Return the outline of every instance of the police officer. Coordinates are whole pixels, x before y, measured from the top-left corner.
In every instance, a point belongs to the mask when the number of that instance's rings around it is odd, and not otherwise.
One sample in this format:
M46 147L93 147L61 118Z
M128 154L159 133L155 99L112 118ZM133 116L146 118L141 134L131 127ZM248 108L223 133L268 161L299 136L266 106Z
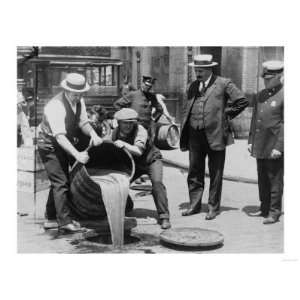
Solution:
M112 132L112 139L118 147L127 149L133 156L136 168L133 180L134 180L144 174L149 175L152 185L152 193L158 214L160 224L162 229L167 229L171 227L169 216L168 201L165 186L162 181L163 173L162 157L160 152L150 141L147 130L137 122L138 115L135 110L128 108L124 108L115 113L115 118L118 122L118 127Z
M61 83L62 91L48 102L45 107L42 121L40 125L40 131L38 141L38 145L39 153L44 165L51 184L48 199L46 206L46 216L49 221L57 221L60 229L63 233L81 231L80 225L72 219L68 205L68 200L70 196L69 167L75 160L84 164L89 160L87 151L78 151L75 147L80 131L91 137L91 143L96 146L102 143L102 139L98 136L90 124L87 115L85 104L82 96L84 92L88 91L89 87L84 76L76 73L70 73ZM44 225L46 229L52 225L47 221Z
M163 113L163 108L157 99L156 95L151 92L151 90L156 80L156 79L150 76L143 76L141 88L135 91L131 91L119 99L114 102L114 106L116 110L120 110L122 108L131 108L135 110L138 114L138 120L141 125L148 130L148 134L149 134L151 138L154 138L154 122L152 121L157 121ZM155 110L154 115L154 119L152 113L153 109Z
M282 205L283 183L284 160L283 156L284 150L283 138L284 128L284 115L283 111L284 105L283 72L284 67L282 61L267 61L263 63L263 69L262 76L264 80L265 89L259 92L254 99L253 113L249 137L249 150L252 156L256 158L257 162L258 182L260 204L260 208L258 211L248 214L252 216L261 216L265 217L264 224L271 224L277 222L281 214Z

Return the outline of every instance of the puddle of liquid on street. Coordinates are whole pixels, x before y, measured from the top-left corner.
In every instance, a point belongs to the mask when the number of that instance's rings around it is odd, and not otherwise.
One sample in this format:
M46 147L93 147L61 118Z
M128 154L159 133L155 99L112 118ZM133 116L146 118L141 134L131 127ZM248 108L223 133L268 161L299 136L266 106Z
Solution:
M143 253L154 254L155 253L151 247L159 245L159 238L153 235L147 234L132 234L126 233L124 236L124 243L122 247L117 248L113 246L112 241L110 235L101 235L89 237L79 240L73 239L70 243L75 246L79 253L139 253Z

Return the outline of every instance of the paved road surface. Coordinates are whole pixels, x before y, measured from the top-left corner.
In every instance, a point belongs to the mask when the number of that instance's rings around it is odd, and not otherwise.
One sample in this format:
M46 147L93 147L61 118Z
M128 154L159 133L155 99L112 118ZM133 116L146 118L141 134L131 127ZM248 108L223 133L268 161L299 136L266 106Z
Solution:
M272 225L262 225L262 218L249 217L247 213L254 210L258 204L258 196L257 185L223 181L222 213L214 221L205 221L205 213L207 209L207 186L203 198L203 213L187 217L181 217L181 210L187 207L188 201L188 196L186 182L186 174L174 168L164 167L164 180L167 187L171 216L172 227L197 227L216 230L223 234L225 241L223 246L214 250L198 251L191 251L199 253L283 253L283 227L284 219L282 215L280 222ZM114 252L109 244L96 239L88 241L79 239L75 236L57 236L55 231L45 233L42 227L44 209L48 191L37 192L36 207L36 215L34 220L32 195L18 193L18 213L28 213L28 216L18 216L18 252L35 253L93 253ZM124 247L124 252L129 253L183 253L182 249L178 250L167 248L159 243L160 226L155 225L138 225L132 232L132 237ZM156 217L154 203L150 195L142 196L136 191L131 191L136 206L131 215L141 221L148 217ZM210 181L206 179L207 185Z

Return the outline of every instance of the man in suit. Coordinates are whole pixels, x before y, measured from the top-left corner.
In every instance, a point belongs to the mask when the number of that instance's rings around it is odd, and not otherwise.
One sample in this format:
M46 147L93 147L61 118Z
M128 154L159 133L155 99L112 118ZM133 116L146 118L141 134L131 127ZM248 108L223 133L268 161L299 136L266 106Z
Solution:
M268 61L263 63L263 69L262 76L264 80L265 89L259 92L254 99L253 115L252 118L248 143L249 143L249 150L252 156L257 159L258 182L260 205L260 210L249 214L251 216L261 216L265 217L264 224L272 224L278 221L281 214L282 203L283 185L284 157L283 159L284 147L283 141L284 125L284 116L283 109L284 105L283 74L283 62L279 61Z
M220 206L222 186L222 180L225 158L225 147L233 143L233 139L229 124L229 120L234 118L239 114L247 107L248 103L244 95L235 85L230 79L224 78L213 74L213 67L217 65L213 60L212 55L198 55L194 57L194 62L188 65L193 66L197 77L196 81L192 82L188 90L187 101L182 126L180 141L180 147L182 151L189 150L189 169L187 181L188 185L190 201L190 205L188 209L181 214L187 216L201 212L201 205L204 188L205 166L206 155L208 158L208 164L210 177L210 181L208 205L209 210L206 216L206 220L213 220L220 212Z

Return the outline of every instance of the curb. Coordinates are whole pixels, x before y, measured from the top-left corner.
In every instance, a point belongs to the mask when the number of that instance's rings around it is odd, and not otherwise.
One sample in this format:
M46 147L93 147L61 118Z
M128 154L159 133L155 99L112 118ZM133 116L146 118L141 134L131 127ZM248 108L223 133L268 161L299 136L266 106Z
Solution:
M256 184L259 182L255 179L253 179L244 177L227 175L226 174L222 176L224 180L238 182L252 184ZM178 162L168 159L164 158L162 160L164 164L169 166L177 168L187 172L188 170L188 165ZM207 172L205 173L206 177L209 177L209 173Z

